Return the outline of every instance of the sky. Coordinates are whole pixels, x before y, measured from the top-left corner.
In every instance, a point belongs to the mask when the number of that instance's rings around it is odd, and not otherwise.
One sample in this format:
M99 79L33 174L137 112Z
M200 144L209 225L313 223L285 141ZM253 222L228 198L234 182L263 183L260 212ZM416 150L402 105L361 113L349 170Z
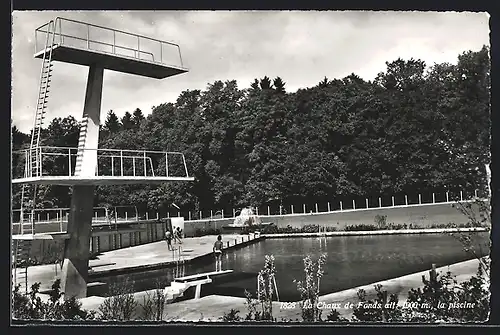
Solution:
M154 106L167 102L174 102L183 90L204 89L216 80L237 80L239 88L247 88L255 78L280 76L285 82L287 92L314 86L324 78L342 78L354 73L366 80L373 80L379 72L386 71L386 62L398 59L421 59L428 65L445 62L456 63L458 55L469 50L477 51L489 44L489 15L485 13L457 12L311 11L77 11L15 11L13 16L12 65L12 120L21 131L28 133L32 127L38 93L42 61L33 57L35 46L34 32L37 27L59 16L138 34L180 45L184 66L190 70L186 73L160 80L105 70L100 121L105 121L107 111L112 110L120 117L126 112L139 108L148 116ZM71 115L80 121L83 109L88 67L58 62L54 62L51 90L48 100L46 126L52 118Z

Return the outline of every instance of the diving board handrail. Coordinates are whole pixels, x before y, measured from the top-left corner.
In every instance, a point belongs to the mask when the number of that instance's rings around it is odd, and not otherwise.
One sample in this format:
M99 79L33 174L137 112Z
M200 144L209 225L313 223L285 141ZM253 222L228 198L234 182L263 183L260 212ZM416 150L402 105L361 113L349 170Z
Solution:
M96 177L128 177L165 178L190 178L184 153L173 151L133 150L128 149L90 148L40 146L33 149L25 149L12 152L14 164L13 173L13 179L40 177L53 177L58 176L79 177L75 173L79 156L86 152L97 151L97 162ZM34 156L38 163L35 170L30 164ZM55 164L57 169L52 168Z
M167 65L167 62L174 62L176 67L184 68L182 56L180 48L178 44L116 29L66 18L57 17L57 18L35 29L35 54L39 52L38 33L42 36L46 34L54 34L57 38L57 43L53 45L60 45L72 47L66 40L78 40L82 41L84 45L83 49L93 50L91 43L98 45L104 45L110 48L110 53L121 56L126 56L117 51L116 49L134 51L134 57L142 61L141 54L147 54L152 58L151 62ZM91 39L91 33L96 32L98 37ZM168 49L164 50L164 48L173 48L170 53ZM52 23L53 28L48 27L49 23ZM168 53L172 56L167 59Z

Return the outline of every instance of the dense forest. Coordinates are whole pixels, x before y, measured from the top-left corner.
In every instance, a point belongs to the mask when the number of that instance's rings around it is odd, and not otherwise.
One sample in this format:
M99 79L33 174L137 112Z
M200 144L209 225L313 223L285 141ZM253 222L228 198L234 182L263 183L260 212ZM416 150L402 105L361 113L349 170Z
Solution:
M171 183L158 186L98 186L95 204L130 205L153 209L164 209L174 202L184 210L201 210L281 203L285 205L398 194L411 194L447 190L472 190L485 188L485 164L489 162L490 123L489 104L490 70L489 47L479 51L460 54L456 65L444 63L427 66L422 60L397 60L386 63L387 68L372 81L366 81L354 74L341 79L324 79L315 86L288 93L284 79L263 77L254 81L248 89L239 89L235 81L217 81L208 85L205 90L187 90L181 93L176 102L155 106L147 117L138 109L119 118L110 110L101 130L100 141L101 148L141 149L184 152L190 175L196 176L194 183ZM53 120L42 132L42 145L76 147L78 142L79 122L70 116ZM70 188L59 186L43 186L39 206L52 207L68 207ZM13 126L13 151L29 145L29 135L21 133ZM19 188L14 187L14 208L19 206Z

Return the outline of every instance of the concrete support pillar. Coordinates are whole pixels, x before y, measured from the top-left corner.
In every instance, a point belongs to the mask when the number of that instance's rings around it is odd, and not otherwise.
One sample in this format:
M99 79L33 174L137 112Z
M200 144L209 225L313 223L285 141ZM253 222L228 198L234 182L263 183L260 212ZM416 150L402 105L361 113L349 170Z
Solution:
M89 258L90 243L92 216L94 192L95 186L86 186L75 186L74 185L67 231L70 236L65 245L64 260L61 279L62 290L65 294L65 300L72 297L81 298L86 297L87 289Z
M66 241L65 248L61 284L65 299L73 297L80 298L86 297L87 291L89 256L94 194L95 186L91 185L74 185L67 229L70 239ZM75 171L75 175L84 176L94 176L97 168L97 152L99 136L99 130L104 68L96 66L90 66L89 70L83 115L83 122L80 136L77 160L78 160L79 170Z
M78 159L80 163L80 169L74 172L81 176L95 176L97 165L97 150L98 146L101 106L104 68L90 65L86 91L85 102L82 119L82 127L80 134L78 153Z

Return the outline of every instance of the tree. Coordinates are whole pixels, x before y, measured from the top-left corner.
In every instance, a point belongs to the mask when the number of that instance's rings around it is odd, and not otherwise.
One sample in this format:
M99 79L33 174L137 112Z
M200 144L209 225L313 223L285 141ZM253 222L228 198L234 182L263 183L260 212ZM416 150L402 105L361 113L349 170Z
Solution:
M135 109L132 116L132 120L137 128L140 127L141 123L145 120L145 118L142 112L138 107L137 109Z
M280 77L276 77L273 82L274 88L275 86L275 91L279 94L284 94L286 93L285 88L285 84Z
M107 114L106 120L103 128L106 132L110 134L114 134L120 130L121 125L119 120L113 110L109 110Z
M135 127L135 123L132 119L132 116L127 110L121 120L122 128L122 129L129 130L127 129L132 129Z

